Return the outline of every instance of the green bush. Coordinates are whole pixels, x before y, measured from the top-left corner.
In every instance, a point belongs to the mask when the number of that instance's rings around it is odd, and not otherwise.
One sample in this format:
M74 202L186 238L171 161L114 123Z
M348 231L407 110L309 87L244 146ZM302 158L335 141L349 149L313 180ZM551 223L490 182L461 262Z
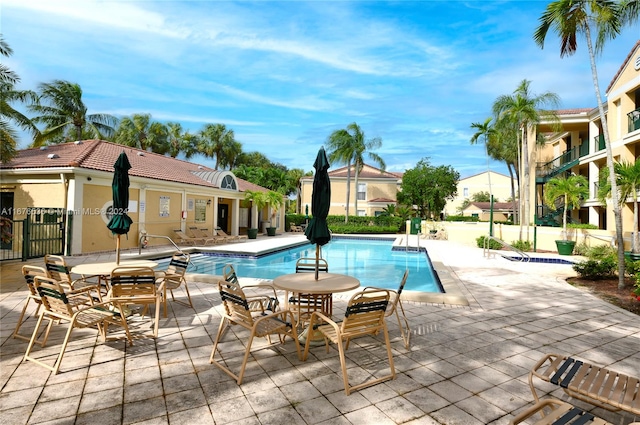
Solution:
M447 216L444 221L459 222L477 222L479 221L478 217L467 216L457 215L450 215L452 216Z
M397 227L372 226L366 225L367 226L344 225L344 223L341 225L329 225L329 229L330 229L332 233L341 234L397 234Z
M574 264L573 269L577 272L579 276L587 279L596 280L614 277L616 275L617 263L614 258L607 257L599 260L595 259L590 259Z
M567 228L583 229L599 229L599 227L595 225L587 223L568 223L567 226Z
M587 249L585 254L589 259L602 260L600 259L610 258L617 259L617 250L613 247L604 243L603 245L594 246Z
M575 245L573 252L574 255L586 256L588 251L590 248L587 244L583 242Z
M488 248L491 249L495 250L499 250L503 247L502 246L499 242L493 239L490 239ZM476 239L477 245L480 249L485 247L485 236L481 236L477 238Z
M511 244L513 247L519 250L524 252L528 252L531 251L532 247L531 246L531 242L529 241L517 240L519 241L513 241Z

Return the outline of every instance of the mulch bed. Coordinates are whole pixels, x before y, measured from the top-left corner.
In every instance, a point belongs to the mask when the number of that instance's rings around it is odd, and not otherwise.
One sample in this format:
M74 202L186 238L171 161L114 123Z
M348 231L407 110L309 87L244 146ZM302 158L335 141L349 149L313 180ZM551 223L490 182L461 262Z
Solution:
M621 290L618 289L618 279L588 280L577 278L568 278L567 282L579 289L587 291L600 298L615 305L638 315L640 315L640 301L632 294L634 282L634 279L625 279L625 289Z

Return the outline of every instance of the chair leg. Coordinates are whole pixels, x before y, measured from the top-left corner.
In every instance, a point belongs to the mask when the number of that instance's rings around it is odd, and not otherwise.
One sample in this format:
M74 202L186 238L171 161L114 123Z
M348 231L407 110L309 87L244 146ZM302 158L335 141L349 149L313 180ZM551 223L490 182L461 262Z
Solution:
M339 354L342 372L343 377L343 381L346 395L350 395L352 389L349 385L346 364L345 355L342 338L339 335L339 339L337 343L338 347Z
M158 299L156 299L155 304L154 326L153 334L154 338L157 338L158 334L159 324L160 311L160 307L161 301Z
M25 336L18 333L21 327L29 318L23 320L28 306L32 298L29 297L25 303L22 310L15 329L12 335L13 339L20 339L28 341L30 340L30 336ZM38 315L41 305L42 304L38 303L34 315ZM39 345L44 346L43 341L36 341Z
M398 311L397 306L395 311L402 338L404 342L406 350L410 348L410 339L411 331L402 304L400 300L398 300L398 305L402 313L403 318L404 322L404 326L402 325Z
M255 330L252 330L251 335L248 342L242 364L237 379L237 383L239 386L242 382L242 381L247 363L251 352L251 348L253 341L255 337Z

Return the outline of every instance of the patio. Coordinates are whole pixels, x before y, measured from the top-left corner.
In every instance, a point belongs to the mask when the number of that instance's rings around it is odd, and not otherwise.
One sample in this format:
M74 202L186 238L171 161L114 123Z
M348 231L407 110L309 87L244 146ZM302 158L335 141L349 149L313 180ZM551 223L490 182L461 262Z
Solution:
M640 363L640 317L611 305L565 283L563 279L576 273L568 265L511 262L501 258L484 258L481 249L447 241L421 240L442 276L469 300L468 306L432 302L404 301L412 332L410 350L405 350L395 320L388 320L398 378L345 396L337 353L333 347L327 355L323 346L312 348L307 362L300 362L290 339L279 351L256 351L254 361L249 361L243 384L239 386L227 375L208 361L220 318L220 299L216 286L201 279L188 279L195 310L169 301L169 318L161 317L158 340L137 340L131 348L122 341L94 344L97 332L79 331L67 351L58 376L31 362L21 362L27 343L10 337L27 293L20 270L23 264L41 265L42 260L1 263L0 418L3 424L393 424L507 424L514 415L533 404L526 374L544 353L554 352L570 354L637 377ZM379 356L384 356L383 345L369 338L353 341L347 353L355 376L359 367L373 370ZM631 415L606 411L572 400L570 401L614 423L624 425L639 419ZM250 250L250 244L286 244L289 234L233 245L237 250ZM112 261L115 254L68 258L71 265L87 261ZM45 348L33 353L56 352L63 333L56 330ZM349 295L343 293L334 299L335 314L341 317ZM226 346L238 348L232 329L223 340ZM224 359L240 363L241 355L227 351ZM562 391L550 385L553 397L568 400ZM23 327L23 333L36 323L32 318Z

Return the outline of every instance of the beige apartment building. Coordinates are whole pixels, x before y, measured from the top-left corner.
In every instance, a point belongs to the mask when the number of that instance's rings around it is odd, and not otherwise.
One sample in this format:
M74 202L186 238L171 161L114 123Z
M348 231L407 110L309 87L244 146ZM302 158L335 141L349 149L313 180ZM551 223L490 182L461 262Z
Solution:
M453 200L448 200L443 211L445 217L457 215L472 215L477 213L477 210L473 212L469 211L463 214L461 207L466 200L471 201L474 194L484 192L493 194L495 202L505 202L511 198L511 178L503 174L492 171L487 171L460 179L457 186L457 194Z
M543 147L530 146L531 170L530 198L535 204L535 208L531 208L531 221L541 225L557 223L558 219L543 203L545 185L551 178L567 173L573 173L585 176L589 183L589 198L585 200L580 209L571 212L572 220L583 223L590 223L608 231L615 232L613 209L610 201L603 203L597 198L599 175L601 170L606 167L606 152L601 117L597 108L562 110L558 112L562 125L562 131L551 133L550 126L540 125L540 131L545 133L546 141ZM640 156L640 41L637 41L606 88L606 100L605 109L614 162L635 162ZM627 241L633 228L633 202L631 198L625 200L622 209L623 228ZM594 91L591 86L583 89Z
M349 215L368 216L375 216L390 204L397 205L397 195L402 179L402 173L389 172L383 171L375 167L365 164L358 177L357 186L355 179L355 168L351 166L349 209ZM331 202L329 215L345 215L347 203L346 193L347 189L347 166L328 171L331 183ZM311 199L313 187L313 175L301 178L301 201L300 210L304 214L307 206L311 215Z

